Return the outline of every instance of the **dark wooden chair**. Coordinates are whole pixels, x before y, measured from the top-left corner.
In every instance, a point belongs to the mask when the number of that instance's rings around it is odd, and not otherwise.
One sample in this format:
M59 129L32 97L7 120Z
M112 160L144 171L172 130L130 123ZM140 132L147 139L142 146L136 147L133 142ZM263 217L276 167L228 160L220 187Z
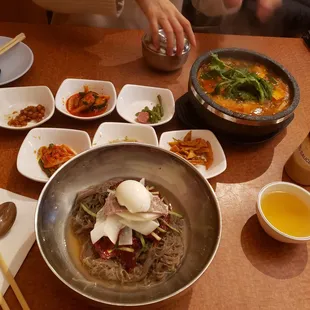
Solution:
M242 8L239 13L233 16L221 17L208 17L195 9L192 5L190 0L184 0L183 13L190 21L195 32L207 32L231 34L248 35L278 36L293 37L301 35L310 29L310 0L283 0L283 5L273 17L265 24L261 24L256 17L256 0L244 0Z
M7 22L26 23L30 23L47 24L48 22L47 15L46 11L35 4L30 0L3 0L4 4L1 5L0 16L0 22Z

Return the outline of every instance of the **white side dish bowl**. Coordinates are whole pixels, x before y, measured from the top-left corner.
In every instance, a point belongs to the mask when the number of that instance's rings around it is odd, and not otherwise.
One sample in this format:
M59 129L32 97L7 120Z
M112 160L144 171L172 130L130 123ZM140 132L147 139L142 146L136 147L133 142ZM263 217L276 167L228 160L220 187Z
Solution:
M92 120L101 118L112 113L115 108L117 99L116 91L114 86L111 82L107 81L94 80L76 79L65 79L62 83L57 92L55 99L56 108L62 113L68 116L76 119L85 120ZM99 115L88 117L84 117L76 116L72 114L67 110L66 105L68 98L74 94L84 91L84 86L88 86L89 90L96 92L100 95L107 95L111 97L108 102L108 106L105 112Z
M78 130L54 128L37 128L30 131L25 138L20 148L17 159L17 169L22 175L32 180L45 183L49 180L48 176L43 172L38 163L37 156L37 152L40 147L49 145L50 144L65 144L78 154L90 148L91 144L90 138L87 132Z
M125 120L131 123L140 124L137 120L136 113L141 112L146 106L151 109L158 104L158 100L157 96L160 95L162 99L162 103L164 112L164 115L161 120L157 123L152 124L148 123L144 125L154 126L158 126L169 122L172 118L175 112L175 101L172 93L169 89L134 85L126 84L122 89L118 97L117 104L116 108L119 115Z
M112 122L105 122L100 125L97 130L93 139L92 146L96 146L109 144L113 143L118 142L122 143L126 136L128 140L137 140L138 143L148 144L151 145L158 146L158 141L156 133L153 127L137 124L120 123Z
M281 242L288 243L304 243L310 240L310 236L306 237L297 237L289 235L281 231L271 224L263 213L261 203L262 200L265 195L270 193L280 191L295 195L304 202L310 207L310 193L306 190L299 186L292 183L286 182L273 182L263 187L259 193L258 198L256 210L257 215L259 222L263 229L268 235L277 240Z
M173 142L174 139L183 140L186 135L189 131L192 131L192 139L202 138L203 139L210 142L213 153L213 157L214 159L212 164L208 170L202 165L193 166L207 179L209 179L216 176L220 174L226 170L227 166L226 158L223 150L217 138L211 131L207 130L180 130L178 131L173 131L165 132L160 136L159 146L164 149L170 151L170 147L169 142Z
M1 88L0 91L0 127L13 130L27 130L31 128L39 126L49 120L53 116L55 109L54 98L52 93L48 87L44 86L32 86L28 87L23 87ZM31 121L27 125L23 127L19 127L9 126L8 121L16 115L12 113L15 112L19 113L20 111L28 106L36 106L40 104L45 107L45 115L41 121L37 122Z

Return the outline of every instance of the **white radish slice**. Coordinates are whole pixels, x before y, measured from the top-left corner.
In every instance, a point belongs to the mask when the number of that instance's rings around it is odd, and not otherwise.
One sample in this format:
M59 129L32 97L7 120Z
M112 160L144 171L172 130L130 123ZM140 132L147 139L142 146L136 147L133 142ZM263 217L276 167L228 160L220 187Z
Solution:
M147 221L154 220L162 216L162 214L158 213L139 213L135 214L140 216L139 217L143 218L144 221Z
M156 229L159 225L159 223L154 221L147 221L143 222L135 221L130 221L123 219L120 220L120 221L123 225L127 226L140 233L144 235L148 235Z
M97 217L96 223L93 230L90 233L91 239L93 244L95 243L103 237L106 236L110 239L113 244L116 244L120 230L125 226L120 222L120 217L117 215L109 215L111 216L103 217Z
M118 243L120 246L125 245L132 245L132 229L128 227L124 227L121 231L119 237L119 241Z
M161 216L161 214L151 213L131 213L127 211L125 211L121 213L117 213L120 217L126 220L133 221L140 221L138 222L149 221L154 220Z

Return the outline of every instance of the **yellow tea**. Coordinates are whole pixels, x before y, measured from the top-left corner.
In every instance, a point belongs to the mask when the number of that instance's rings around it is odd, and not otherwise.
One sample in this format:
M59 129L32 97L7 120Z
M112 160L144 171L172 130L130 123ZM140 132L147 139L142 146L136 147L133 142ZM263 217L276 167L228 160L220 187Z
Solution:
M284 233L292 236L299 237L303 237L310 236L310 206L308 205L295 195L288 193L280 191L276 191L265 195L262 199L261 204L262 210L265 216L270 223L275 227Z

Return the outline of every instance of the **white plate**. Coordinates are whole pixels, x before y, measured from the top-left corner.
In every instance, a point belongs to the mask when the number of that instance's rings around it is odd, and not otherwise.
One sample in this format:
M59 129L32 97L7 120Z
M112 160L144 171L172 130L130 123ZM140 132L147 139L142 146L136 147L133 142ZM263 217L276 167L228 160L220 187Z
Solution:
M35 233L34 229L35 223L35 213L37 201L8 191L0 188L0 204L4 202L11 201L15 203L17 210L16 220L10 231L2 237L0 239L0 252L2 256L13 276L15 276L21 266L33 244L35 241ZM0 292L3 296L9 286L9 284L4 277L2 272L0 272Z
M24 130L39 126L49 120L53 116L55 109L54 99L53 95L48 87L44 86L32 86L28 87L23 87L1 88L0 91L0 127L1 127L13 130ZM38 123L34 122L29 122L26 126L22 127L14 127L8 125L8 121L11 117L15 115L11 114L15 111L19 112L20 110L25 108L30 105L36 106L40 104L45 107L45 115L43 119Z
M213 155L214 159L212 164L208 170L202 165L193 166L207 179L209 179L216 176L220 174L226 170L227 166L226 158L223 150L217 138L211 131L207 130L192 130L192 139L201 138L205 140L210 142L213 151ZM161 135L159 145L162 149L170 150L169 142L173 142L173 138L178 139L182 141L185 136L190 130L182 130L178 131L173 131L165 132Z
M164 115L161 120L161 121L155 124L147 124L143 125L158 126L166 123L171 120L175 112L175 103L174 98L172 93L169 89L161 88L150 87L135 85L130 85L128 84L123 87L118 97L117 104L117 111L120 116L125 120L131 123L140 124L136 120L136 113L140 112L146 105L151 109L158 103L157 95L161 95L162 99L162 103L164 111Z
M112 122L105 122L100 125L97 130L93 139L92 145L95 146L110 144L113 140L124 140L127 135L127 139L135 139L139 143L149 144L151 145L158 146L158 141L157 136L155 131L152 127L139 124L118 123Z
M116 92L114 85L110 82L106 81L93 80L75 79L67 79L62 82L60 87L57 92L55 99L56 108L62 113L73 118L83 120L91 120L101 118L113 112L114 108L115 109L117 97ZM99 115L90 117L81 117L73 115L69 113L66 107L66 102L69 97L74 94L80 92L84 92L84 86L88 86L89 90L96 92L100 95L106 95L110 96L107 109L105 112Z
M30 179L44 183L48 182L48 177L41 169L37 160L37 152L40 147L47 146L51 143L56 144L65 144L74 150L78 154L90 148L91 144L90 138L87 132L78 130L54 128L36 128L31 130L25 138L20 148L17 159L17 169L22 175Z
M11 82L19 78L25 74L31 67L33 63L33 58L34 60L33 54L31 50L28 46L21 42L0 56L0 67L1 71L0 76L0 86ZM0 36L0 47L6 43L11 40L11 38Z

